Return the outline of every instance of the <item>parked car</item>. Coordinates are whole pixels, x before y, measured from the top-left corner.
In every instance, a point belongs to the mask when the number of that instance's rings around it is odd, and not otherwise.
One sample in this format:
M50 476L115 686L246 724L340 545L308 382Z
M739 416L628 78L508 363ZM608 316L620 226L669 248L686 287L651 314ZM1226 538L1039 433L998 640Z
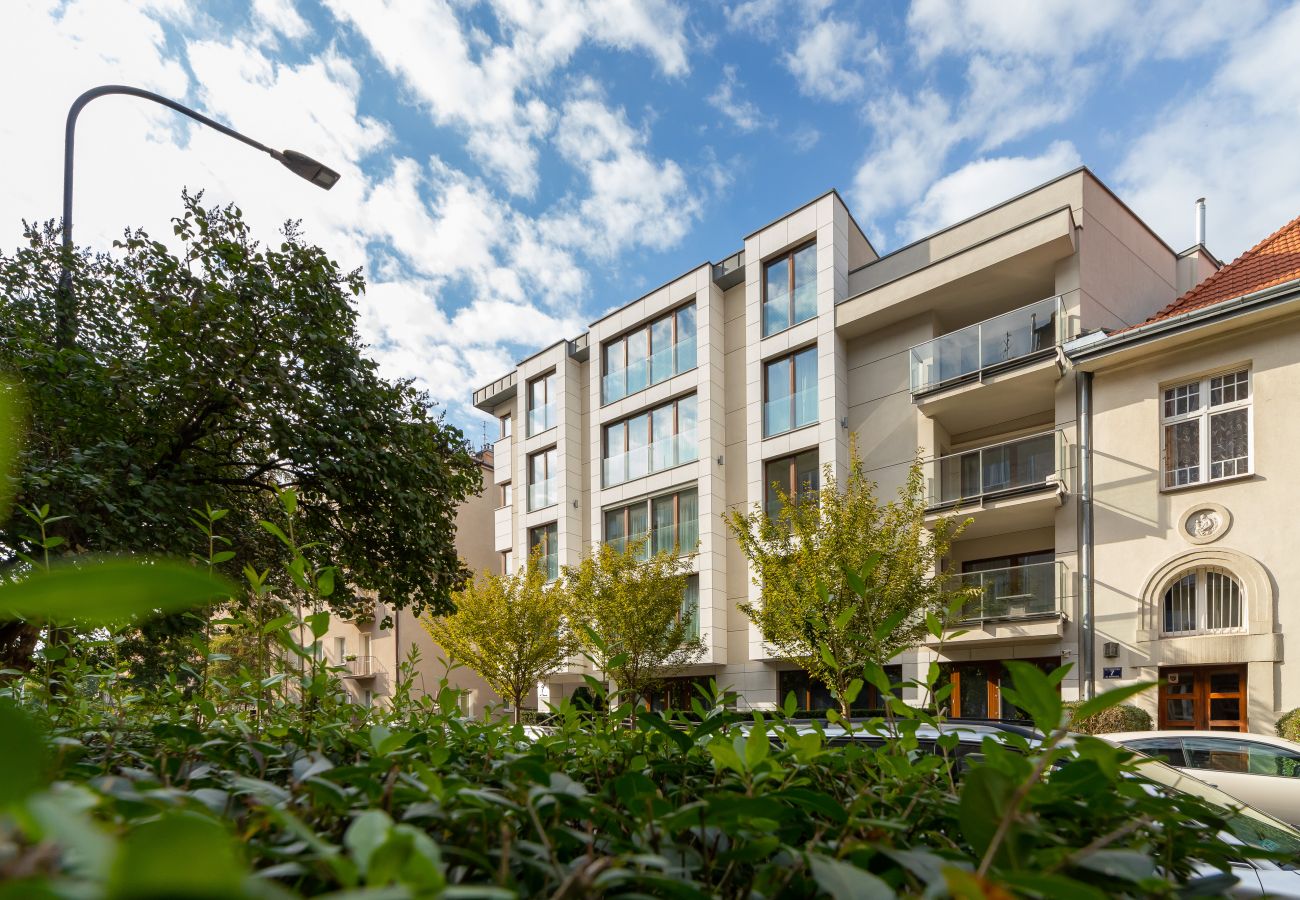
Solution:
M1157 731L1121 733L1102 735L1108 740L1157 758L1218 788L1248 805L1265 812L1294 826L1300 827L1300 745L1280 738L1257 734L1209 731Z

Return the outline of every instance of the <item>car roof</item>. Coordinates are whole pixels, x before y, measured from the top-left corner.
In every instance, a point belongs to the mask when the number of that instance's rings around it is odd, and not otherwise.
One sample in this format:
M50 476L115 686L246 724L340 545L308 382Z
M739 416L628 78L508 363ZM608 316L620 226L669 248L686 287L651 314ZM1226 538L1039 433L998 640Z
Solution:
M1009 728L998 724L945 721L939 729L927 724L920 724L915 731L916 737L923 740L935 740L942 734L957 734L960 740L977 742L989 737L1003 743L1010 734L1014 733L1031 740L1041 740L1041 736L1029 729L1021 728ZM886 736L887 732L855 729L851 734L841 725L806 722L790 722L791 726L802 734L820 729L828 739L846 738L855 739L867 739Z
M1262 743L1293 751L1300 752L1300 744L1271 735L1242 732L1234 732L1199 730L1179 730L1124 732L1099 735L1114 742L1124 742L1155 738L1183 737L1212 738Z

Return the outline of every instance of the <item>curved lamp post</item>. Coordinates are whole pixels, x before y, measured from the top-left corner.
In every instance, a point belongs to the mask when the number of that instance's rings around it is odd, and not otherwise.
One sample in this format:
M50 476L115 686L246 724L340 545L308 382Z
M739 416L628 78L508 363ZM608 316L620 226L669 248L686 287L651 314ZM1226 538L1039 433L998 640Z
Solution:
M271 156L297 175L328 191L341 178L338 172L302 153L291 150L277 151L192 109L156 93L125 85L103 85L91 89L80 95L71 106L66 120L63 198L62 239L63 251L60 281L60 301L57 327L60 347L70 344L75 333L71 296L72 217L75 127L79 113L91 101L104 95L119 94L139 97L167 107Z

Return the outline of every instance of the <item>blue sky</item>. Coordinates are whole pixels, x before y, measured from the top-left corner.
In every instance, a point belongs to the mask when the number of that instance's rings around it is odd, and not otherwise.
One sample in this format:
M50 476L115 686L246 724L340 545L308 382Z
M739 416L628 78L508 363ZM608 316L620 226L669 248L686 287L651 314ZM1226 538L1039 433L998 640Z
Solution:
M119 97L95 101L79 129L77 238L102 248L128 224L166 236L184 185L240 205L266 239L289 217L346 266L364 265L372 288L360 304L362 332L387 375L413 377L477 440L480 417L469 405L469 392L508 370L513 362L705 260L718 260L739 248L743 234L835 186L883 253L1078 165L1087 164L1178 250L1192 242L1192 201L1208 196L1210 248L1228 260L1300 212L1300 72L1292 61L1300 41L1300 5L1185 0L1137 5L1117 0L918 0L914 2L600 0L363 0L8 0L0 6L0 82L6 85L6 115L0 129L10 179L0 198L7 244L17 244L20 219L53 217L58 205L63 115L80 90L104 82L134 83L196 106L273 145L297 148L332 164L345 178L328 195L287 175L275 164L159 108Z

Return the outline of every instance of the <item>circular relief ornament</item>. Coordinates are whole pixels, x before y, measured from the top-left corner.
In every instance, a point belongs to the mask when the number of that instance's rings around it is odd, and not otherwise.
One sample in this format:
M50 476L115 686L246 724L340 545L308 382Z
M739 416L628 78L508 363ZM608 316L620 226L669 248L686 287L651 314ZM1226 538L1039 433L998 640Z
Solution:
M1183 514L1180 521L1180 528L1185 538L1193 544L1203 544L1212 542L1223 536L1231 525L1231 513L1220 504L1205 503L1192 507Z

